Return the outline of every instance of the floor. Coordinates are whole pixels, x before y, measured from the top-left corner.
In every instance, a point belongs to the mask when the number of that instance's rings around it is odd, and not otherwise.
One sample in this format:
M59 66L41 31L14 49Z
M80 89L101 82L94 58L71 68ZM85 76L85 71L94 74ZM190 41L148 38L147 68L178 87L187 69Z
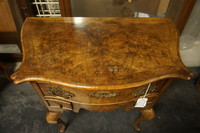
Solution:
M187 81L176 79L173 83L160 99L155 108L156 116L153 120L141 123L142 130L140 133L200 133L200 91L196 90L193 83L196 81L196 77L200 75L200 68L198 67L190 69L195 73L195 77L191 80ZM45 120L45 116L47 109L43 105L41 101L34 91L30 84L26 83L16 85L5 79L1 74L0 79L0 133L58 133L59 126L55 125L47 124ZM62 115L62 119L69 124L66 133L135 133L137 132L133 130L132 122L140 113L136 110L132 110L126 113L123 109L119 109L114 111L102 113L97 112L93 112L82 109L79 114L67 111Z

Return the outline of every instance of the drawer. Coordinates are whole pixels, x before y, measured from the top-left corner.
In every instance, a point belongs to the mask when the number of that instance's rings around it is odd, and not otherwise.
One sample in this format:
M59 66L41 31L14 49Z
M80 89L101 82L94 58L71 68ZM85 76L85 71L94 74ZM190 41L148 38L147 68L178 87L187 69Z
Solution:
M115 90L92 90L86 89L84 90L80 88L81 89L67 87L53 84L39 83L38 84L43 94L45 99L49 99L49 98L65 100L71 102L85 104L83 103L88 104L88 103L93 104L115 103L119 102L119 103L131 101L135 100L144 95L148 85L146 85L139 87L123 89ZM151 84L150 88L146 97L154 97L158 96L160 90L165 81L163 79L162 81L156 82Z
M46 99L47 102L50 108L58 108L63 109L72 110L72 104L69 102L59 100L55 99Z
M110 111L114 110L118 108L123 108L127 111L128 111L134 108L140 108L138 107L134 107L136 103L137 99L136 100L125 102L120 104L116 103L104 104L92 104L94 105L89 104L73 103L72 102L73 106L73 111L76 112L80 112L78 111L82 108L84 108L91 111L103 112ZM156 98L149 96L148 99L146 106L143 108L146 108L151 107L154 102L154 99Z
M147 97L149 95L159 94L162 88L162 87L166 81L167 80L162 80L157 82L151 83L151 84L149 89L147 93ZM139 89L135 90L133 94L132 95L136 96L134 97L139 97L144 96L147 89L148 85L145 86L141 89Z

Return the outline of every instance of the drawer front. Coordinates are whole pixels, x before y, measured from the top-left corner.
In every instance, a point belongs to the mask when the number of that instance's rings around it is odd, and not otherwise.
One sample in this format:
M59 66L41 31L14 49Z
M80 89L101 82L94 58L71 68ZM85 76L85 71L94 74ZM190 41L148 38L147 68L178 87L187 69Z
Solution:
M46 99L47 102L50 108L58 108L63 109L72 110L72 106L70 102L62 101L54 99Z
M43 94L46 100L47 99L51 98L65 100L70 102L86 104L90 103L91 104L100 104L111 103L120 102L118 103L132 101L137 99L145 94L146 90L148 85L143 86L134 88L123 89L117 90L86 90L74 88L71 88L63 86L53 84L39 83L38 84L38 85L43 93ZM163 80L158 82L152 83L146 96L150 98L158 96L159 92L161 89L165 81Z
M150 84L150 86L148 92L147 89L148 87L148 85L147 85L141 89L138 89L131 94L134 95L136 98L144 96L146 92L147 91L147 96L150 95L154 95L159 94L162 88L162 87L166 81L167 80L160 80L162 81L155 82Z

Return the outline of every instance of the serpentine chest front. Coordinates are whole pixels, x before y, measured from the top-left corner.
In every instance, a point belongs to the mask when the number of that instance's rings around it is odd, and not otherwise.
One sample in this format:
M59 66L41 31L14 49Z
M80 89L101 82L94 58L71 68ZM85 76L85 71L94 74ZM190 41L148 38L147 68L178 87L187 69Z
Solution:
M16 84L29 81L33 86L40 97L49 110L46 117L47 122L54 124L62 124L60 131L63 132L66 128L66 124L59 118L64 110L71 110L77 113L81 107L88 110L103 112L112 110L123 107L127 111L131 109L136 108L140 110L141 114L134 122L134 128L140 131L139 122L152 119L155 115L153 106L161 95L166 89L171 82L173 78L190 79L191 75L191 71L183 65L180 59L178 51L179 37L172 21L166 18L89 18L74 17L70 18L28 18L23 25L21 37L23 52L23 61L21 67L11 77Z

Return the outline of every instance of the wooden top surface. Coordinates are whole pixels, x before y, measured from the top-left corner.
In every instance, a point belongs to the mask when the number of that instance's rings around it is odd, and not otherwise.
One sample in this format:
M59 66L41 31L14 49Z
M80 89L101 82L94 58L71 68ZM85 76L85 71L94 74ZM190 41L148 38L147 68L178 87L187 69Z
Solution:
M179 36L174 25L170 19L164 18L83 18L79 17L77 18L28 18L25 22L22 29L21 36L23 52L24 57L20 68L11 77L16 84L28 81L43 81L72 87L91 88L105 88L109 89L113 87L117 89L140 86L158 80L168 78L175 78L190 79L191 75L191 71L184 66L181 61L178 52Z

